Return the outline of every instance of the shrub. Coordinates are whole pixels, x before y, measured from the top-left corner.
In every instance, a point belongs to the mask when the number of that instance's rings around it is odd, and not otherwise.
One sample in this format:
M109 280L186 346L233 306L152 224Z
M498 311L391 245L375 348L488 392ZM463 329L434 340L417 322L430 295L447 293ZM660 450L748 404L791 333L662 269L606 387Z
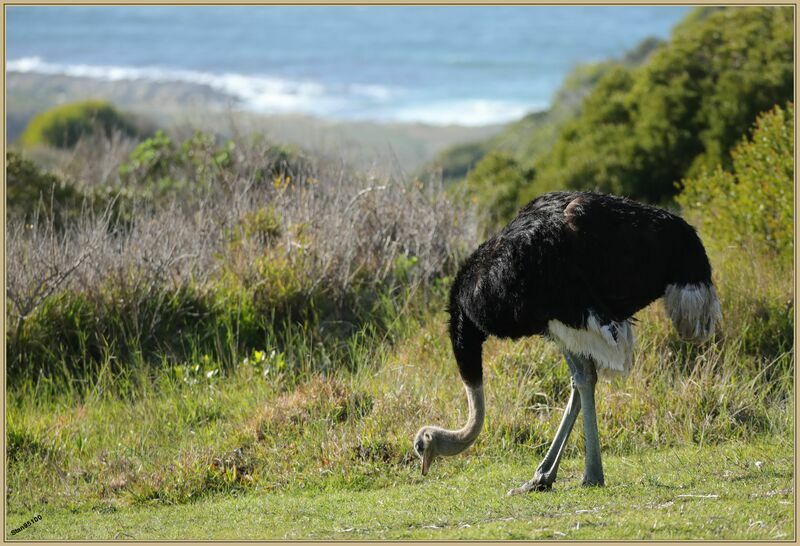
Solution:
M106 101L94 100L89 100L58 106L36 116L29 122L20 139L22 145L28 147L46 145L58 148L72 148L82 136L100 132L108 136L117 131L129 136L134 136L139 132L132 121Z
M498 134L484 141L459 144L450 147L439 153L427 169L432 170L439 169L446 184L463 180L485 155L493 151L509 154L527 170L549 151L556 139L560 127L567 121L576 117L580 111L582 101L602 77L618 66L631 68L643 64L663 44L660 40L651 37L645 39L619 59L577 65L568 74L553 98L550 108L542 111L531 112L518 121L509 124Z
M155 206L168 204L174 199L188 204L199 197L227 192L232 186L240 183L235 178L244 176L252 185L262 187L267 186L302 185L316 181L313 163L301 152L293 148L266 144L257 139L249 146L229 140L223 142L213 134L197 130L190 138L176 142L174 138L159 130L151 137L138 144L118 168L120 183L140 200ZM246 156L258 148L258 160Z
M747 247L756 252L765 252L779 256L782 264L788 268L793 256L794 125L794 107L790 102L786 108L776 107L759 117L749 139L744 139L732 152L733 170L729 172L719 168L684 181L684 189L676 198L686 212L716 244L723 246L732 245Z
M232 242L235 243L254 239L259 243L267 245L275 241L280 237L282 229L282 225L280 216L273 207L262 207L255 210L245 213L238 223L237 227L232 232L230 237Z
M475 232L469 207L453 207L440 187L381 180L344 170L339 162L316 165L300 154L254 141L237 140L219 146L213 137L200 134L177 144L164 134L150 139L126 158L129 199L143 199L159 180L185 181L184 187L173 186L166 201L155 191L148 205L131 208L129 222L120 226L110 214L98 217L88 210L60 231L47 222L29 228L13 220L8 227L8 317L12 325L7 334L9 383L25 380L29 373L49 377L89 377L113 358L107 367L174 364L206 354L226 369L252 350L300 343L303 349L287 369L324 369L350 364L336 354L348 352L353 336L387 332L395 304L419 288L427 291L429 282L452 272L464 250L475 247Z
M84 198L82 193L53 174L43 172L31 161L14 152L6 152L6 190L7 216L28 224L40 213L46 214L53 213L55 224L60 227L64 222L80 213L80 208Z
M675 30L670 42L656 50L645 65L634 70L619 67L604 76L586 99L579 116L564 127L551 151L537 165L537 175L532 184L520 193L522 204L541 192L553 189L597 189L655 202L667 201L678 192L677 181L719 164L726 168L731 166L730 150L753 123L758 113L793 98L793 17L791 9L776 7L732 7L691 16Z
M433 164L441 169L441 175L444 182L449 183L461 180L469 173L487 152L489 145L485 142L471 142L452 146L439 153Z
M119 167L120 180L124 185L133 188L139 198L156 204L171 197L188 197L191 193L208 189L210 185L209 176L214 164L213 157L216 153L213 137L198 132L180 145L176 145L171 137L159 130L156 134L140 143L130 154L127 161ZM212 159L208 160L210 154Z
M532 176L532 172L524 169L519 164L511 155L499 152L491 152L479 162L475 169L469 174L466 180L467 191L475 203L486 211L482 228L488 233L502 227L506 220L516 213L518 206L518 196L519 190Z
M77 222L82 215L92 214L101 215L108 213L109 225L120 226L129 225L132 220L134 204L134 195L126 188L95 185L81 189L58 175L40 170L35 163L25 158L17 152L8 152L6 158L7 219L26 224L46 222L57 231L62 231L68 224Z
M130 154L127 162L118 167L121 177L132 177L138 179L159 179L168 176L170 169L179 159L176 155L176 151L171 138L159 129L154 136L140 143Z

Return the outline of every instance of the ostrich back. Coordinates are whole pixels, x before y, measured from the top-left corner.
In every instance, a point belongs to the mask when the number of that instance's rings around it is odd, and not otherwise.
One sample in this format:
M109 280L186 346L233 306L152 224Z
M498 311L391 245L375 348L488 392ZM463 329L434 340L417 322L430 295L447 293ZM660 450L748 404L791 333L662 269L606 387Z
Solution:
M451 323L458 325L466 319L485 335L516 338L546 332L548 321L555 320L573 328L583 328L591 313L600 323L621 322L664 294L667 286L711 282L711 269L704 249L694 229L679 217L662 209L615 196L586 192L555 192L542 195L524 207L508 225L481 245L463 264L452 286L450 298Z

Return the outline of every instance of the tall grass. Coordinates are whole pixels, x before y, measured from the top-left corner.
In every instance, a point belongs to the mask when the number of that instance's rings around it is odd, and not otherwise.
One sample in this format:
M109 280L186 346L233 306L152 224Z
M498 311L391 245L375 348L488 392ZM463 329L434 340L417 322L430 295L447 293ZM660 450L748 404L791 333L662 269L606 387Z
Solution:
M381 342L364 327L341 345L317 342L301 327L282 329L279 343L249 352L225 372L217 360L204 354L178 364L165 362L155 371L141 365L116 374L102 367L79 394L43 381L27 382L13 390L9 402L9 504L34 509L44 499L56 506L113 510L129 504L184 503L217 494L235 494L242 491L374 489L419 479L418 463L411 451L410 438L421 424L461 425L466 418L466 402L451 354L441 293L430 296L430 307L404 315L397 299L386 301L395 308L391 341ZM735 440L746 441L765 435L789 438L793 427L793 354L790 347L747 345L737 333L757 327L759 321L791 321L791 313L768 318L737 311L738 301L725 295L751 288L752 277L737 275L741 264L713 257L726 321L722 336L699 349L684 345L673 331L660 303L640 313L634 371L624 383L599 385L598 414L604 453L625 454L687 444L708 446ZM468 465L512 459L529 461L531 470L550 442L569 392L568 372L556 347L540 338L514 342L490 339L484 350L489 414L484 432L468 455L438 462L434 473L444 477L467 470ZM582 437L576 433L568 444L566 457L580 457ZM790 286L778 274L763 281Z

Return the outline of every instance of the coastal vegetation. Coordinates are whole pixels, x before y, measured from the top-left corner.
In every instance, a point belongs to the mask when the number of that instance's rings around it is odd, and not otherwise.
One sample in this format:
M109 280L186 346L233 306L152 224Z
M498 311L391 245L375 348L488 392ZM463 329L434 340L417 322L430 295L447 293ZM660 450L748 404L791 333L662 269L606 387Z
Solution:
M39 145L46 145L57 148L71 148L84 136L95 133L103 133L108 136L115 131L119 131L128 136L134 136L139 132L134 121L106 101L96 100L88 100L55 107L34 117L28 124L25 130L20 137L20 142L23 146L32 147Z
M794 379L792 13L789 8L717 8L693 12L666 43L647 42L628 60L579 69L580 91L568 99L569 81L554 106L570 113L534 115L511 125L505 135L462 151L453 180L381 177L254 135L221 136L208 132L139 134L121 126L81 133L77 141L32 141L7 154L6 533L40 513L44 518L14 537L28 539L262 538L479 538L782 539L794 537L793 475ZM442 462L423 480L410 441L420 424L464 422L467 412L447 336L446 293L461 260L533 195L555 188L614 191L674 208L696 226L707 248L723 311L723 330L708 344L692 348L679 340L659 303L638 313L635 368L624 383L599 385L598 416L609 485L603 489L580 488L580 434L569 443L556 491L506 499L505 491L531 477L561 416L570 383L557 347L543 339L489 340L483 349L488 405L486 428L468 454ZM48 165L34 159L64 144L70 153L52 153Z
M554 96L549 107L543 111L530 113L519 120L508 124L503 131L486 140L448 147L431 162L430 169L439 171L445 183L452 183L464 178L484 156L491 152L509 154L526 169L531 168L551 147L562 125L579 114L581 102L603 76L615 68L633 68L642 64L663 44L657 38L647 38L619 59L610 59L602 62L576 65L568 74Z
M732 168L731 150L761 112L793 99L793 12L786 8L699 9L675 28L672 38L649 53L642 64L606 63L595 68L596 79L588 79L590 90L579 104L562 116L561 93L555 97L553 110L532 115L531 119L561 119L553 131L534 131L531 137L516 138L518 149L505 150L494 143L503 141L503 133L485 144L490 149L509 152L527 172L518 187L518 207L540 193L556 189L590 189L625 195L651 202L669 204L680 190L680 181L717 167ZM482 167L482 176L489 193L494 184L506 185L503 168L492 178L489 167ZM487 191L474 194L482 202ZM500 224L511 218L506 213ZM445 173L453 169L445 164ZM518 132L513 124L509 131Z

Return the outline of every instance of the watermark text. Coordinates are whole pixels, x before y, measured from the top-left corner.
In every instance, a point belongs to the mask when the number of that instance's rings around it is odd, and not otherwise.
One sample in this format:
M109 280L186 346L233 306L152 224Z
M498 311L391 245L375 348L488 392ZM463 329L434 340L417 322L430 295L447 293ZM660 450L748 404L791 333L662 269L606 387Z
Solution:
M42 519L42 515L38 514L33 517L17 528L11 530L9 534L14 535L26 529Z

